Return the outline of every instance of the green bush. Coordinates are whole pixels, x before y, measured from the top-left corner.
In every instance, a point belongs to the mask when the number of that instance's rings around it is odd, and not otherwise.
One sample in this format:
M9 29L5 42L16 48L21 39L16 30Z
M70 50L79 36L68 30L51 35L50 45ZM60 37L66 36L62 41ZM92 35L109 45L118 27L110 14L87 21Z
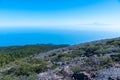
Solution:
M20 76L8 75L0 75L0 80L39 80L37 76L36 75L35 73L34 75L26 76Z
M33 56L40 53L49 51L50 50L63 47L67 46L69 45L55 45L49 44L43 45L45 44L41 45L37 44L38 45L31 45L21 46L17 46L3 47L0 48L0 67L2 67L10 63L15 61L26 57Z
M5 75L9 75L12 74L18 76L22 76L20 75L24 76L28 76L32 74L43 72L47 67L48 63L42 60L36 59L30 59L32 60L28 59L30 60L27 60L23 61L25 60L16 62L18 64L20 64L16 66L7 71L4 72Z

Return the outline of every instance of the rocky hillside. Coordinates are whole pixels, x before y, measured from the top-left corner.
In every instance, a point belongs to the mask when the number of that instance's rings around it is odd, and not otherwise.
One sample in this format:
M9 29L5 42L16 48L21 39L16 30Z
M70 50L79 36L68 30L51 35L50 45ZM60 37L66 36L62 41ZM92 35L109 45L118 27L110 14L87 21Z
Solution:
M120 38L113 38L115 39L111 39L96 41L90 42L82 44L75 45L63 48L53 50L46 52L48 53L43 53L35 56L34 58L41 59L45 60L45 61L49 62L49 63L48 67L46 71L38 74L39 79L42 80L120 80L120 44Z
M8 68L8 69L2 72L1 71L1 76L0 80L120 80L120 38L116 38L112 39L109 39L96 41L90 42L85 43L71 46L62 48L54 49L47 52L43 52L32 57L28 57L23 59L18 60L13 63L11 63L15 65L11 68ZM7 78L6 76L7 74Z

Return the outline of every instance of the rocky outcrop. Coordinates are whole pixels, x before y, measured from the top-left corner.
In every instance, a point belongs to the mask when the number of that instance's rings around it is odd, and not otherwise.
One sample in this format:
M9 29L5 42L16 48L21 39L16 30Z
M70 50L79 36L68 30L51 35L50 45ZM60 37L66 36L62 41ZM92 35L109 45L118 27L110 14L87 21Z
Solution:
M89 74L85 72L78 72L80 73L75 73L72 75L72 79L77 80L91 80L91 78L90 74Z
M120 80L120 68L112 67L111 68L105 69L104 69L97 71L97 75L96 76L93 80Z
M39 80L62 80L63 78L63 76L57 75L51 71L47 72L45 72L38 74Z

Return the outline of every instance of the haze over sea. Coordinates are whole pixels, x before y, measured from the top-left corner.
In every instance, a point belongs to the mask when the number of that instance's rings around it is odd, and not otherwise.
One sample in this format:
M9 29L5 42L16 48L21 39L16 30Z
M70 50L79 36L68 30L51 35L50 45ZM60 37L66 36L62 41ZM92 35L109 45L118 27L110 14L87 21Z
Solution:
M77 44L81 43L86 42L97 40L103 39L110 38L118 37L120 34L119 32L114 32L98 31L82 30L67 30L51 29L39 29L41 30L35 29L28 30L22 29L17 29L10 31L8 30L7 32L3 31L0 35L0 46L7 46L20 45L35 44L71 44L69 45Z

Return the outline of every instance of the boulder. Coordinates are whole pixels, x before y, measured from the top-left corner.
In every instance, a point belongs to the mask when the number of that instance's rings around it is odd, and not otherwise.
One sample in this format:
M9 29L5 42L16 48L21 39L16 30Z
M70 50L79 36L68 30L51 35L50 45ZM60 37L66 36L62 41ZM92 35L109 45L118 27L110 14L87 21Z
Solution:
M72 75L72 79L77 80L91 80L90 74L89 74L85 72L78 72L80 73L75 73Z

